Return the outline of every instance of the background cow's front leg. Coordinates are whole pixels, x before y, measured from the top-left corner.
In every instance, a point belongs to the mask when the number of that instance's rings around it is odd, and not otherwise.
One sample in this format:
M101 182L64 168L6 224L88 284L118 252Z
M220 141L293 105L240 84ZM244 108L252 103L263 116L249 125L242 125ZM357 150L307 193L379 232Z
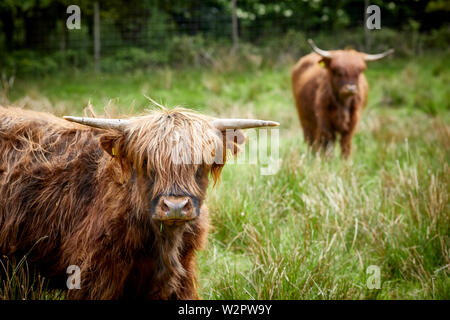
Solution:
M348 158L351 153L352 141L353 136L360 118L360 109L355 109L352 113L349 127L347 131L341 132L341 137L340 141L341 149L341 153L343 158Z
M315 138L314 151L316 152L320 150L326 155L330 152L334 144L336 136L329 119L330 118L328 114L324 112L319 112L316 114L317 122L316 136Z
M353 129L352 131L346 132L342 134L341 135L340 143L341 147L341 153L343 158L348 158L351 152L351 146L353 133Z
M330 128L326 127L319 127L316 133L316 137L314 147L314 151L317 152L317 151L321 151L326 155L328 155L331 151L333 147L335 140L336 136L335 134Z

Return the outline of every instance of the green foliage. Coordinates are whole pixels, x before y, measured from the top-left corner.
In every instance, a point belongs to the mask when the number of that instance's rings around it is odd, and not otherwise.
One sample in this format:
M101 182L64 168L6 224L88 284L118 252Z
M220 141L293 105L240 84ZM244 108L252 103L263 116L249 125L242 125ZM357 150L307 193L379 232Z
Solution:
M255 44L248 42L242 42L238 51L233 51L230 42L205 38L201 35L189 36L185 35L175 36L168 41L156 44L149 48L128 46L104 53L101 59L101 70L105 72L122 72L151 69L155 67L166 66L187 67L192 66L212 68L223 71L236 68L266 65L271 66L293 64L300 56L312 52L306 40L311 36L318 45L324 49L353 48L364 51L364 32L360 30L349 30L340 32L338 37L327 33L309 34L297 31L290 30L282 36L264 38ZM40 76L56 73L62 70L71 71L75 69L84 70L92 70L93 62L92 53L85 50L68 49L47 54L41 52L29 50L14 51L7 54L0 52L0 59L4 62L0 69L10 74ZM447 44L450 40L450 30L448 26L427 34L421 34L413 31L398 32L387 28L371 33L371 47L370 52L380 52L389 48L396 48L395 56L411 58L425 54L429 51L448 52Z
M411 60L403 64L394 64L388 75L383 67L381 70L376 63L369 66L368 72L379 85L371 90L373 91L381 89L381 95L379 100L371 99L371 104L382 107L403 108L408 105L411 109L417 109L434 116L441 111L449 111L450 107L449 96L450 92L447 88L447 84L449 80L448 68L445 63L448 58L448 54L444 55L439 55L439 59L430 58L434 56Z
M161 65L167 63L167 57L162 53L158 51L154 51L148 52L143 49L139 48L132 48L120 49L114 54L107 57L102 60L101 67L101 71L112 72L120 72L136 70L141 69L146 69L152 66Z
M208 58L207 46L203 37L199 35L197 36L177 36L171 39L167 49L168 58L171 63L179 66L186 65L194 65L198 66L202 64L208 63Z
M27 259L34 246L33 246L27 254L23 256L20 261L10 261L7 256L0 257L0 300L50 300L61 299L65 296L62 292L48 290L47 285L47 280L29 269ZM45 237L37 241L35 245L45 238Z
M71 50L61 51L46 55L42 55L40 52L29 50L22 50L3 55L0 54L0 58L3 62L0 71L10 74L41 76L53 74L62 70L68 71L74 68L84 69L88 69L91 64L91 58L87 52L81 50L79 51Z
M450 25L443 27L439 29L432 30L428 36L424 39L424 46L427 48L431 47L434 48L448 51L448 45L450 42Z
M5 259L0 259L0 300L59 300L64 298L64 293L60 291L48 289L48 280L30 270L28 263L25 259L16 264L4 258Z
M30 271L26 262L24 263L15 264L6 259L0 259L0 300L21 300L40 299L44 297L45 293L45 288L43 279L39 276L37 276Z
M103 52L110 52L119 47L133 47L150 48L161 44L166 45L172 37L186 35L231 41L231 3L227 0L188 1L134 0L99 0L100 8L100 24ZM74 1L64 0L5 0L0 3L0 49L41 49L53 51L57 50L62 46L75 49L92 48L93 36L93 1L83 0ZM315 33L319 31L337 38L341 30L346 29L364 31L364 1L347 0L333 1L295 1L239 0L238 7L239 30L241 41L255 43L265 39L282 37L290 30ZM374 0L370 3L380 6L382 13L382 29L388 28L399 31L408 30L414 33L431 31L447 25L448 4L444 1L418 0L412 2L407 0L391 1ZM66 8L73 4L79 5L82 13L82 30L65 30Z
M50 56L46 56L41 58L36 52L30 51L20 51L8 57L6 64L10 66L13 70L17 70L17 73L22 74L31 74L39 76L46 74L52 73L58 70L58 66L54 60Z

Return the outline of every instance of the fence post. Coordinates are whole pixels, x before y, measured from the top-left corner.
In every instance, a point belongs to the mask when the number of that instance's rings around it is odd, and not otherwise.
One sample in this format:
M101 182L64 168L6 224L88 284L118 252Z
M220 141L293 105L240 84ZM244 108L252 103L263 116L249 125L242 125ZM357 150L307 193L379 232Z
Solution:
M236 4L237 0L231 0L232 6L232 27L233 47L233 51L237 51L239 46L238 24L237 13L237 6Z
M97 0L94 4L94 55L95 71L98 72L100 71L100 52L101 48L100 35L100 14L99 3Z

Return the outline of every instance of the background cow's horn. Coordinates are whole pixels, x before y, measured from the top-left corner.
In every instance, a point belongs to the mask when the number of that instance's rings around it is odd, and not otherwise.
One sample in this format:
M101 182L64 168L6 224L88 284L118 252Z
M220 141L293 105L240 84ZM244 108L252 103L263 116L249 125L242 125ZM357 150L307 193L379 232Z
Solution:
M112 119L96 118L80 117L64 116L63 118L67 120L89 126L104 129L123 129L127 126L128 122L128 120L120 119Z
M251 119L217 119L212 121L212 125L219 130L234 129L243 129L260 127L264 127L279 126L279 122Z
M321 56L325 58L329 58L331 57L331 53L328 51L323 50L317 47L313 41L312 39L308 39L308 42L314 51Z
M376 54L364 54L364 60L369 62L371 61L375 61L383 58L393 53L394 53L394 49L390 49L382 53Z

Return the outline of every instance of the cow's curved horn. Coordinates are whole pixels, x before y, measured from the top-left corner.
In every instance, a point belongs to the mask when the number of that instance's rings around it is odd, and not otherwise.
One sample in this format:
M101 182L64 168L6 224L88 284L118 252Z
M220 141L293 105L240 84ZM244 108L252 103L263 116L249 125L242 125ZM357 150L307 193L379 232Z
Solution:
M120 119L110 119L98 118L80 117L64 116L63 118L69 121L74 122L93 127L104 129L116 129L121 130L125 128L128 124L129 122L128 120Z
M373 61L375 61L383 58L393 53L394 53L394 49L390 49L382 53L376 54L368 54L364 53L364 60L368 62Z
M317 47L313 41L312 39L308 39L308 42L314 51L321 56L325 58L329 58L331 57L331 53L329 51L323 50Z
M279 126L279 122L251 119L217 119L212 121L212 125L219 130L234 129L244 129L262 127L266 127Z

